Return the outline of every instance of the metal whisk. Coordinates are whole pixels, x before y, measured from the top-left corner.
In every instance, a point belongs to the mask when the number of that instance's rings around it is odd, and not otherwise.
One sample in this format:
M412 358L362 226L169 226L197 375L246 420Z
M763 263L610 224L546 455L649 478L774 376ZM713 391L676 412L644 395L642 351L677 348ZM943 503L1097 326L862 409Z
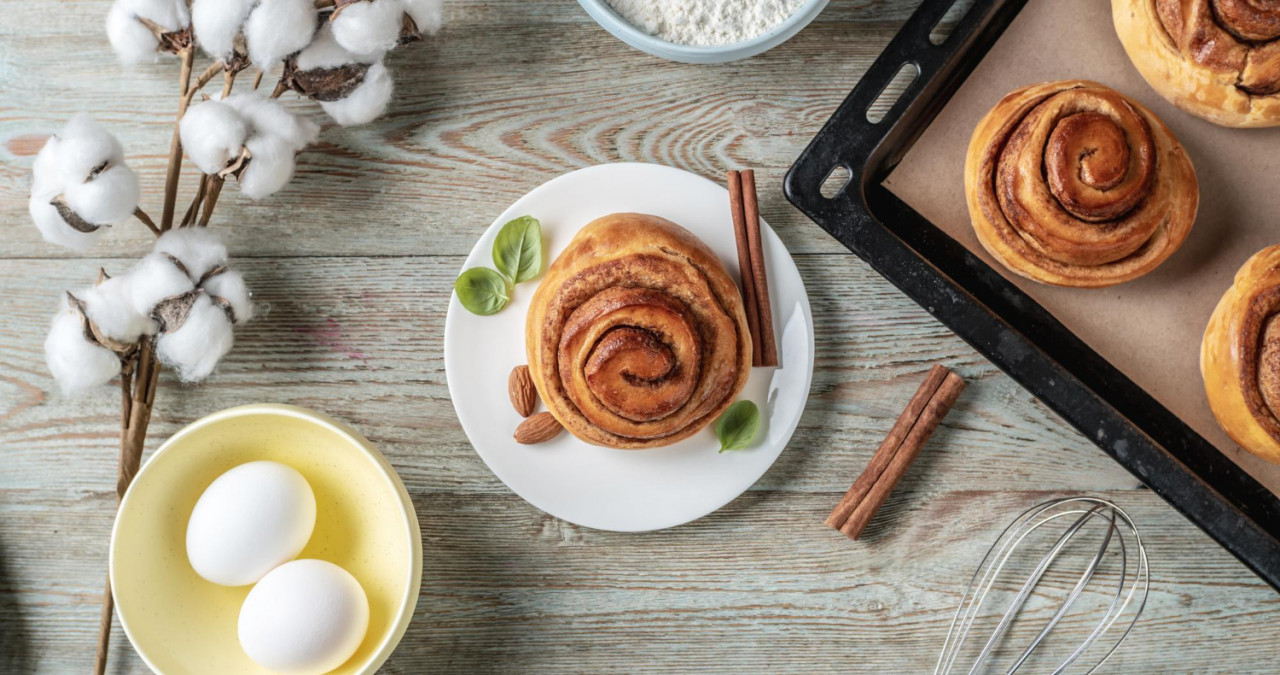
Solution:
M1149 582L1148 558L1135 525L1126 512L1110 501L1088 497L1056 499L1033 507L1018 517L990 547L974 574L955 614L935 670L935 675L957 672L977 673L986 668L1014 673L1035 658L1052 663L1052 673L1062 673L1076 664L1083 669L1094 657L1098 660L1084 672L1091 673L1098 669L1126 639L1145 604ZM1090 632L1082 643L1041 650L1059 625L1077 624ZM996 624L972 661L965 655L976 649L976 641L965 651L966 641L977 622L992 621ZM1021 628L1024 622L1030 626L1027 635L1035 635L1024 650L1003 646L1015 623ZM1070 586L1058 601L1045 575L1075 568L1058 587ZM1004 610L982 612L983 604L1000 605L992 591L1013 595ZM1032 569L1022 584L1009 579L1024 560ZM995 668L996 655L1009 655L1012 664ZM1055 527L1036 533L1047 525L1070 524L1054 539ZM1085 563L1082 569L1067 562L1073 557ZM1050 671L1050 665L1036 665L1036 672ZM1041 538L1051 543L1041 550L1036 544ZM1039 600L1040 608L1027 604L1034 597ZM1096 646L1090 659L1081 660ZM1048 610L1056 600L1056 610ZM1069 580L1078 574L1073 586ZM1032 593L1043 586L1041 594Z

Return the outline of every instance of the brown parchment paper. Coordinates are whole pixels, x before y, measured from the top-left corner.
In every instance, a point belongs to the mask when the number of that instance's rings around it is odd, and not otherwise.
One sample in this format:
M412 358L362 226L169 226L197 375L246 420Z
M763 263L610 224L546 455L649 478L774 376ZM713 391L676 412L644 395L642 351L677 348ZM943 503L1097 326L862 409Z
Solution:
M1271 490L1280 495L1280 465L1272 465L1238 448L1218 427L1209 410L1199 370L1199 346L1207 320L1241 264L1258 249L1280 242L1280 129L1243 130L1218 127L1182 112L1158 96L1133 68L1114 31L1109 0L1031 0L884 184L895 194L1027 292L1092 347ZM1197 220L1185 245L1157 270L1135 281L1105 289L1069 289L1044 286L1009 273L985 252L971 229L963 187L963 167L968 142L975 124L1003 95L1020 86L1041 81L1079 78L1099 81L1141 101L1165 121L1188 151L1200 180L1201 198Z

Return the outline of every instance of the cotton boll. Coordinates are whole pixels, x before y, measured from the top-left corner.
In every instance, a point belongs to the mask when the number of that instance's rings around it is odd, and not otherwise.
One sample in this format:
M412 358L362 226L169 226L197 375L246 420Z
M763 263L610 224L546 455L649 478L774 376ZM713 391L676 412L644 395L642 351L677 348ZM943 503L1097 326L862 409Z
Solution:
M159 59L159 40L150 29L137 20L121 1L112 5L107 15L106 28L109 41L113 49L122 62L129 64L151 63Z
M63 219L56 208L50 203L49 198L43 198L33 194L29 204L29 213L45 241L77 251L85 251L106 233L106 228L100 228L90 232L83 232L74 228Z
M102 236L103 230L93 227L121 222L129 216L136 206L139 196L136 176L123 163L123 150L117 140L90 116L82 114L72 118L57 134L49 139L37 154L32 171L33 178L29 213L45 239L49 242L82 251ZM51 202L61 196L65 196L67 206L80 217L74 228ZM91 180L85 181L96 171L102 171Z
M54 316L48 336L44 344L47 366L63 392L70 395L107 383L121 371L121 361L115 353L89 340L86 336L81 315L70 309L64 309Z
M126 63L143 63L155 61L158 57L159 40L138 18L143 18L158 25L165 31L175 32L191 24L184 0L116 0L109 11L107 21L107 30L109 39L118 56Z
M227 259L227 250L218 235L206 228L200 227L186 227L169 230L157 240L153 251L174 257L182 263L191 281L198 283L208 272L220 266L225 266Z
M244 27L245 38L249 56L254 65L266 70L278 65L284 58L306 47L314 36L318 22L318 13L313 0L260 0L257 6L252 10Z
M38 177L46 166L56 168L57 179L65 184L85 181L96 170L104 164L122 164L124 160L123 148L117 139L90 115L82 113L70 119L57 134L45 147L51 150L48 162L42 165L39 159L33 169Z
M331 18L335 40L344 48L355 53L370 53L383 52L394 48L398 43L403 26L404 6L400 0L362 0L346 5Z
M425 35L433 35L438 32L442 24L442 0L401 0L405 9L416 25L419 32Z
M241 273L233 270L228 270L209 277L201 284L201 288L212 297L225 301L232 309L234 323L238 325L250 321L253 316L253 307L250 293Z
M180 124L180 135L183 149L204 174L216 174L239 156L247 136L247 126L237 111L226 103L215 101L206 101L190 108L183 117Z
M83 304L85 313L97 327L101 335L126 343L132 343L144 335L154 332L155 327L149 316L136 311L132 302L131 285L127 275L108 279L75 295Z
M179 267L167 255L160 253L152 253L143 257L128 274L129 284L129 301L134 311L143 316L150 316L158 303L164 299L184 294L194 289L194 284L185 271ZM175 232L182 230L171 230Z
M252 199L257 200L270 196L284 187L292 177L295 167L295 152L286 142L276 137L264 135L251 138L246 145L252 156L248 164L238 177L241 192Z
M84 220L97 225L110 225L122 222L133 214L140 198L140 190L137 177L131 169L123 165L116 165L110 167L91 180L79 183L71 183L66 186L65 195L67 205Z
M182 380L188 382L201 380L210 375L220 359L231 349L233 342L232 324L226 312L208 296L202 293L196 297L185 320L178 328L161 333L156 344L157 354L162 362L174 368Z
M336 68L354 63L373 64L381 61L384 51L378 51L367 53L358 53L350 51L338 43L334 37L332 22L322 24L313 41L294 57L293 66L300 71Z
M384 113L391 99L393 91L393 83L387 68L381 63L376 63L369 68L361 84L346 97L336 101L321 101L320 106L327 114L342 126L348 126L364 124L372 121Z
M250 135L272 135L284 141L295 152L315 142L319 134L319 126L311 120L289 112L278 101L254 92L235 94L226 99L226 104L236 109L248 123L250 128Z
M255 0L194 0L191 8L192 24L197 41L207 54L216 59L227 60L233 52L235 39L250 12Z

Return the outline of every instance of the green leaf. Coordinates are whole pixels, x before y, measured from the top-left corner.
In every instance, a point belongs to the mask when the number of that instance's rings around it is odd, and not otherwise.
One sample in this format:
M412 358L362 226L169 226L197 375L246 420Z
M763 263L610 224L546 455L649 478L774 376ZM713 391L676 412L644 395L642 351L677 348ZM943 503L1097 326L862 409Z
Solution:
M715 432L721 444L720 452L744 449L753 443L759 431L761 422L759 410L755 403L749 400L742 400L731 405L715 424Z
M503 309L510 301L510 297L507 280L501 275L490 268L476 267L464 271L454 284L454 288L462 305L472 313L484 316L491 315Z
M497 269L515 284L536 278L542 272L542 242L540 222L533 217L524 216L509 222L502 227L494 241L492 253L494 264Z

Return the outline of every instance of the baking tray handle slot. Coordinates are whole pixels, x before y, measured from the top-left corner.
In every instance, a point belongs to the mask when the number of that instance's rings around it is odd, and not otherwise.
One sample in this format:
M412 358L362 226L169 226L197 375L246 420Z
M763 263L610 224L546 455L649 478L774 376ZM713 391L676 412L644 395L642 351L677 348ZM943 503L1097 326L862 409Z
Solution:
M989 27L994 23L1008 24L1027 0L1002 0L968 10L940 44L931 37L953 6L971 0L925 0L884 50L789 171L783 185L789 199L809 215L830 214L835 201L849 198L865 204L865 187L884 178L976 65L977 58L969 62L947 58L955 49L980 49L983 55L995 40ZM913 66L917 74L887 110L877 103L905 67L909 74ZM848 171L851 178L840 191L822 187L832 175L842 169ZM881 149L890 147L899 148L892 154Z

